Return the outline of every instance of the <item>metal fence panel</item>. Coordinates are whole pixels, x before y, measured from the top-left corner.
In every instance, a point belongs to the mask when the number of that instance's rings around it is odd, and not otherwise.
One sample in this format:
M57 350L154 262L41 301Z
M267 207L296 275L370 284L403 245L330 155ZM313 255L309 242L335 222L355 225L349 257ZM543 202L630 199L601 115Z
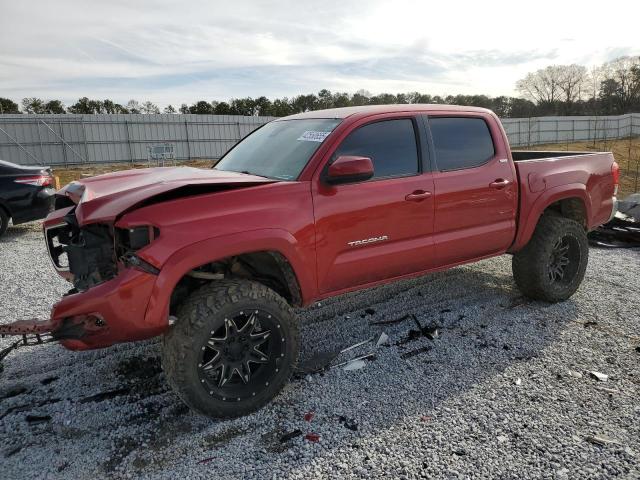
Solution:
M124 162L145 162L148 158L148 147L162 143L172 143L177 160L206 159L218 159L239 140L259 126L273 119L273 117L257 117L214 115L146 115L142 114L126 115L121 114L77 115L0 115L0 159L22 164L70 165Z
M0 115L0 159L20 164L74 165L83 164L147 161L149 146L162 143L173 144L176 160L205 159L218 159L239 140L261 125L274 118L220 115L115 114L83 115L9 115ZM513 147L535 146L539 144L624 138L633 135L640 135L640 113L618 116L599 116L510 118L501 120Z

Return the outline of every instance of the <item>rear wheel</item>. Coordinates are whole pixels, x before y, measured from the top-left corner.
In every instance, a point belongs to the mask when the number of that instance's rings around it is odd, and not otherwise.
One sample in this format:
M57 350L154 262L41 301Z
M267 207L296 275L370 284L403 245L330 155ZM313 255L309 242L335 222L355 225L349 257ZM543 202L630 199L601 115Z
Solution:
M5 233L8 227L10 217L8 215L2 207L0 207L0 237Z
M516 283L521 291L527 296L534 299L555 302L565 300L575 293L584 278L588 261L588 243L586 233L583 227L574 220L555 215L545 214L541 218L529 243L520 251L515 254L512 259L512 269Z
M176 392L187 405L199 413L212 417L234 417L244 415L261 407L271 400L287 382L293 371L298 353L298 331L292 310L283 298L267 287L256 282L224 280L206 285L192 294L178 312L178 320L164 337L162 363L169 382Z

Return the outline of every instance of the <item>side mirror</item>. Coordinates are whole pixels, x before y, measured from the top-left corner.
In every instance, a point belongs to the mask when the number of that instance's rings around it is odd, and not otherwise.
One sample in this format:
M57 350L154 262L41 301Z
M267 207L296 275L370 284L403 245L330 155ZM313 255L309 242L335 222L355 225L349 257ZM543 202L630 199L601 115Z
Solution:
M326 182L330 184L338 184L364 181L370 179L374 174L374 168L371 159L367 157L355 156L340 156L329 166L326 179Z

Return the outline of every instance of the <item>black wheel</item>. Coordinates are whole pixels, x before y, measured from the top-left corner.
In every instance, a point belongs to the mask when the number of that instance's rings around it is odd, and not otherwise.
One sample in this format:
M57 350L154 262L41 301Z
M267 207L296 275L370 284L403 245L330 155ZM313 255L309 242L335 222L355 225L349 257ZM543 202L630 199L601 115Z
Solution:
M541 218L531 239L527 245L512 257L512 268L515 281L522 293L531 298L551 302L555 302L565 300L575 293L583 280L588 262L588 242L585 230L578 222L561 216L544 214Z
M8 227L10 217L8 215L2 207L0 207L0 237L5 233Z
M183 401L192 409L207 416L221 418L241 416L260 408L272 399L288 381L295 367L299 350L297 325L292 310L284 299L268 287L252 281L225 280L210 283L192 294L178 311L178 319L164 337L162 360L163 368L170 384Z

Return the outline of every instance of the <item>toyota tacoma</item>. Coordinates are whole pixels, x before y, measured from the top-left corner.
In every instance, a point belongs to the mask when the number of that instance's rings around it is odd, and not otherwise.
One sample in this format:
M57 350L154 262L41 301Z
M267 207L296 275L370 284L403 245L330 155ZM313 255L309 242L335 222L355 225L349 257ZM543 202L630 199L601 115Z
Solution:
M611 153L512 151L498 117L487 109L438 105L391 105L344 108L303 113L268 122L235 145L211 170L182 167L132 170L98 176L69 184L56 194L55 209L45 221L44 236L54 268L74 286L43 320L24 320L0 327L2 334L47 334L71 350L93 349L163 335L162 362L166 377L178 395L193 410L212 417L237 417L263 406L278 393L295 369L299 346L299 329L293 310L328 297L504 254L511 254L514 279L524 296L553 303L569 298L583 281L588 259L587 232L608 221L615 213L619 169Z

